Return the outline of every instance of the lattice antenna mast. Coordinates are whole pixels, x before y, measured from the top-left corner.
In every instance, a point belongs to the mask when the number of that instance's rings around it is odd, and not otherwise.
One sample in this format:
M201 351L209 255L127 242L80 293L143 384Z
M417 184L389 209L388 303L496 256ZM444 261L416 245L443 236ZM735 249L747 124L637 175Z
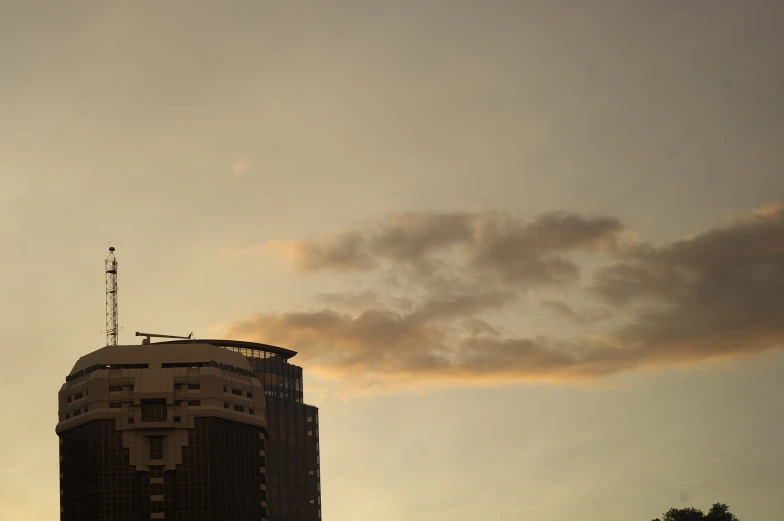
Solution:
M118 323L118 291L117 272L118 264L114 256L115 247L109 247L109 255L105 261L106 283L106 345L118 345L118 336L119 332Z

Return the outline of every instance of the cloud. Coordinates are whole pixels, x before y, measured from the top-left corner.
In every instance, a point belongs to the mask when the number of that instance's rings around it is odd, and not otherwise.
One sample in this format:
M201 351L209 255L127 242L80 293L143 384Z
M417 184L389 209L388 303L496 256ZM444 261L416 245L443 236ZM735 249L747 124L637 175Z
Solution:
M587 324L599 322L610 318L612 314L609 310L602 308L596 308L585 310L576 311L573 307L561 301L555 300L545 300L541 302L541 307L555 316L577 324Z
M322 293L318 295L318 299L322 302L328 305L343 309L354 310L387 308L387 304L382 299L375 291L369 290L358 292L332 293ZM410 306L411 301L402 304Z
M249 157L243 154L238 157L232 168L233 173L238 176L243 176L252 170L252 164Z
M414 212L392 216L372 229L351 230L303 241L269 241L265 244L301 271L367 272L393 266L400 270L407 270L407 277L417 277L422 283L447 285L458 283L456 277L446 277L450 268L461 271L464 283L467 269L477 281L530 286L538 286L575 282L579 274L579 267L566 254L583 251L614 251L624 229L619 220L611 217L588 218L565 212L542 213L529 223L501 211L479 210L473 212Z
M784 336L784 208L771 206L751 214L727 227L708 231L659 247L644 244L628 250L614 263L599 270L591 290L608 304L620 309L635 308L635 320L621 328L615 335L625 343L655 347L659 356L671 360L697 360L713 356L731 356L757 353L781 346Z
M589 218L561 212L544 214L527 223L498 212L413 213L386 219L375 229L344 232L315 241L284 242L272 248L305 271L331 270L341 272L379 273L381 280L394 279L395 284L380 284L372 292L321 295L328 308L307 312L260 313L224 326L224 336L285 345L301 352L303 362L309 369L356 384L410 385L424 383L482 384L527 381L590 381L638 368L656 368L753 355L780 348L784 340L784 208L773 205L732 220L730 224L663 245L621 241L624 226L615 218ZM562 298L540 298L538 309L560 318L559 328L545 334L505 333L493 324L499 313L515 313L530 300L530 288L545 284L548 295L564 291ZM577 252L599 254L601 261L586 288L574 283L567 292L560 284L580 270L569 255ZM429 280L442 280L444 285L431 284L409 293L423 275ZM404 266L391 274L382 266L392 260ZM567 301L576 291L581 303L577 309ZM598 329L589 335L581 331L586 324ZM538 319L530 306L525 311Z
M313 272L321 270L327 265L330 269L337 272L366 271L376 267L376 260L365 251L364 237L355 232L340 232L327 235L319 241L268 241L265 245L265 249L275 252L281 257L293 263L296 268L305 272Z
M465 330L472 336L476 336L489 335L496 336L500 334L497 328L494 327L485 320L475 317L470 317L463 320L462 325Z
M355 316L326 309L312 312L290 312L278 314L257 314L231 324L223 333L227 337L282 344L298 351L308 367L322 375L337 377L358 385L385 383L405 384L428 383L498 383L516 381L547 381L588 380L613 374L639 364L638 356L599 340L586 341L579 346L540 338L500 338L494 329L479 321L467 336L454 336L445 322L473 311L475 306L452 303L432 309L421 309L408 315L370 309Z

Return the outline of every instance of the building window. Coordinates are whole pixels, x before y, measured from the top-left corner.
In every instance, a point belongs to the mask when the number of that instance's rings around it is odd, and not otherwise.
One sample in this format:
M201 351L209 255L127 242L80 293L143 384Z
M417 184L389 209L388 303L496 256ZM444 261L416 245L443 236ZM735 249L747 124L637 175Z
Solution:
M153 495L162 495L164 494L163 483L153 483L151 484L150 485L150 494Z
M158 460L163 459L163 437L149 437L150 445L150 460Z
M248 412L250 415L254 415L254 410L253 408L249 408Z
M90 407L86 406L85 405L84 410L85 413L88 412L89 408Z
M247 392L246 394L247 398L252 398L252 394L251 392Z
M135 421L133 417L129 417L128 420L128 424L134 424Z
M130 384L128 387L129 391L133 391L134 389L134 384Z
M200 384L196 383L189 383L188 385L188 389L191 390L196 390L200 389Z
M189 400L188 402L188 406L200 406L200 400Z
M77 392L74 398L76 400L82 399L84 395L83 392L79 392L78 394Z
M224 402L224 409L229 409L229 404L226 402Z
M111 391L109 392L121 392L122 390L122 386L110 386L109 390Z
M65 418L66 419L70 419L70 413L66 413Z
M232 393L233 395L242 396L242 391L238 389L232 388Z
M182 385L183 384L177 383L174 385L174 389L177 390L181 389Z
M182 400L175 400L174 403L175 406L181 406L182 404Z
M121 402L115 401L109 403L109 407L114 409L121 408Z
M244 407L240 405L234 405L234 410L240 412L244 412Z
M151 504L150 511L152 513L161 513L164 511L163 508L163 502L161 501L151 501L150 506Z
M227 391L227 386L223 386L223 392L226 393Z
M162 478L163 476L164 466L160 465L149 466L150 472L150 478Z
M167 406L164 399L141 399L142 415L141 422L155 422L166 421L167 417Z
M70 396L68 396L67 401L67 403L71 403L72 401L72 397Z
M181 421L181 417L177 416L174 417L174 422L177 423L179 423Z

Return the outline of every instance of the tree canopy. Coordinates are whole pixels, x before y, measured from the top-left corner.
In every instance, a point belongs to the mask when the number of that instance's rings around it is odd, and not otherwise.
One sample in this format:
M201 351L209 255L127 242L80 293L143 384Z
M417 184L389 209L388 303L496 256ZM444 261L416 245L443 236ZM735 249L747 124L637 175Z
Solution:
M665 514L663 518L657 518L652 521L740 521L737 517L729 511L729 507L725 504L715 503L707 514L698 509L690 507L681 509L672 508Z

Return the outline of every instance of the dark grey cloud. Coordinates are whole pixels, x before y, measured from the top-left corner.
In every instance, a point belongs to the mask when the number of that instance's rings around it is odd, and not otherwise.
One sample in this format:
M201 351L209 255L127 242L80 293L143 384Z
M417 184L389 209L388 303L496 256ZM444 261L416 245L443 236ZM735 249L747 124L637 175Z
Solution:
M427 258L430 254L448 249L457 245L470 245L473 241L476 214L462 212L450 212L448 213L411 213L396 215L390 218L380 226L378 230L365 232L372 238L368 241L368 251L370 255L402 262L417 262Z
M586 324L599 322L611 317L611 312L604 308L595 308L584 310L576 310L565 302L556 300L546 300L541 303L542 309L558 317L577 324Z
M384 309L390 307L410 310L415 303L410 299L400 298L393 298L388 295L382 296L378 292L371 290L364 290L364 291L336 293L322 293L318 295L318 299L326 305L335 308L355 311L367 309Z
M627 344L643 345L665 358L697 359L713 355L732 356L739 353L755 353L782 346L784 338L784 207L772 207L755 213L725 228L716 229L659 247L643 244L625 251L617 262L598 271L592 291L609 304L619 309L635 309L637 318L617 332L617 338Z
M329 236L319 241L285 242L277 242L273 241L270 245L280 253L294 260L298 268L304 271L318 271L327 267L334 271L343 272L372 270L376 267L376 260L367 251L365 238L357 232L341 232Z
M491 213L480 216L476 228L474 248L471 258L472 267L485 271L498 274L505 283L518 283L531 286L574 282L579 274L579 267L566 254L570 252L614 249L623 227L618 219L605 217L589 218L565 212L552 212L537 216L532 222L526 223L506 215Z
M428 279L428 284L458 284L456 277L445 278L449 267L455 267L455 259L460 259L461 278L466 279L466 273L477 279L531 286L574 282L579 274L579 267L567 254L578 251L614 250L623 227L619 220L611 217L585 217L565 212L553 212L540 215L527 222L503 212L482 210L473 212L424 212L395 215L369 229L349 231L319 239L273 243L280 252L295 259L296 266L305 271L366 271L380 268L384 262L400 269L414 270L408 275Z

